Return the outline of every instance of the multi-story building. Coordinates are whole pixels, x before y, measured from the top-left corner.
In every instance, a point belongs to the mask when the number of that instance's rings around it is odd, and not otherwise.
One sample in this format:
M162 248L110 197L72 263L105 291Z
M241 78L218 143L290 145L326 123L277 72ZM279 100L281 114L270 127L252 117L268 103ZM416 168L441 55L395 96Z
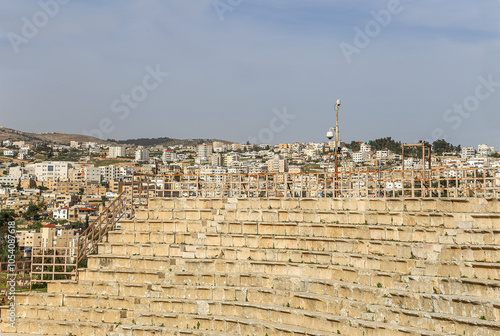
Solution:
M371 150L371 145L367 143L361 143L360 146L360 152L370 152Z
M228 153L223 156L223 165L226 166L232 166L234 163L239 161L241 157L242 156L238 153Z
M490 156L495 152L494 147L486 145L487 144L482 144L478 145L478 153L481 155L486 156Z
M355 163L363 163L369 159L369 155L368 152L364 151L359 151L361 152L353 152L352 154L352 158Z
M474 147L462 147L461 154L461 158L466 159L470 158L475 156L475 151Z
M142 161L148 161L149 159L149 150L145 149L139 149L135 151L135 161L139 162Z
M68 177L71 181L78 181L82 182L85 181L89 181L100 182L101 178L101 170L97 167L92 166L94 165L80 165L82 166L77 166L69 170Z
M87 181L87 184L85 188L85 194L87 195L102 196L100 197L105 196L107 189L106 191L106 187L99 185L101 184L93 183L88 183Z
M108 157L111 158L125 157L126 153L125 147L119 146L115 146L117 147L109 147Z
M123 185L125 184L121 181L118 181L112 180L110 181L109 182L109 191L119 195L123 190Z
M69 247L71 242L75 237L75 232L71 227L57 226L57 227L51 224L49 224L42 227L40 231L41 233L41 247Z
M237 143L233 143L232 145L231 143L231 148L233 151L238 150L242 148L242 145Z
M220 153L227 151L227 146L221 142L217 141L214 141L212 145L213 147L213 152Z
M28 155L30 154L30 150L31 151L29 146L25 146L27 147L23 147L19 149L19 154L23 154Z
M205 143L197 146L197 156L200 158L208 158L211 156L212 152L212 148L213 148L211 144L205 144Z
M222 155L219 153L214 153L216 154L212 154L210 162L211 166L222 166L223 161L222 159Z
M278 148L281 150L288 149L288 146L290 146L286 143L281 143Z
M67 220L69 218L69 214L68 213L69 207L64 207L62 208L53 210L53 218L57 220L61 220L59 219L65 220L63 219Z
M76 149L80 148L81 144L80 142L76 141L70 141L70 147Z
M101 177L103 182L108 182L112 180L117 180L125 178L125 177L133 174L136 170L137 169L133 166L122 166L108 165L110 166L105 166L99 167L101 171Z
M19 181L19 178L17 178L10 176L4 176L0 177L0 186L4 185L13 187L17 185Z
M54 243L53 239L55 235L56 231L56 226L55 226L51 224L47 224L40 229L41 235L41 247L54 247Z
M272 159L267 161L266 163L268 167L268 171L271 172L288 172L288 163L287 159L280 157L280 155L275 155Z
M171 162L175 162L177 160L177 156L176 153L170 150L165 150L162 155L162 159L163 163Z
M42 237L41 233L34 230L30 230L28 231L18 231L19 233L18 239L19 243L19 247L23 248L25 250L28 248L38 247L41 246L41 241Z
M43 162L34 164L34 173L38 181L46 181L51 178L62 180L68 180L68 172L71 165L67 162L50 161L48 162Z
M101 171L101 177L102 181L110 182L108 181L113 180L114 180L118 178L119 174L119 169L114 165L107 165L109 166L105 166L99 167Z
M382 158L390 156L392 153L389 149L385 148L384 149L376 151L376 155L378 158Z

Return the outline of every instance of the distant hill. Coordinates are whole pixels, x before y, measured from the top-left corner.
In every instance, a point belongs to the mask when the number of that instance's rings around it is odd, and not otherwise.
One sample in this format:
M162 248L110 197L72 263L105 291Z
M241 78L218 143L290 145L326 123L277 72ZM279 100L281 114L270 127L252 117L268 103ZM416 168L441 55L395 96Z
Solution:
M120 140L108 139L108 141L115 143L126 145L132 145L148 147L161 145L165 146L184 145L189 146L196 145L204 143L211 143L217 141L226 144L232 144L233 142L228 141L224 140L214 139L178 139L166 137L162 137L158 138L142 138L136 139Z
M97 138L89 136L76 134L69 134L56 132L50 133L32 133L15 130L0 126L0 141L6 140L17 141L24 141L28 143L35 143L39 142L44 143L67 144L71 141L86 142L95 142L101 144L112 144L111 142Z
M87 142L95 142L99 144L113 145L114 144L143 146L147 147L160 145L169 146L177 145L181 144L186 145L195 145L203 143L210 143L217 141L227 144L231 144L232 142L224 140L212 139L177 139L168 137L152 138L145 138L122 140L116 140L112 139L104 140L94 137L76 134L69 134L57 132L47 133L32 133L15 130L0 126L0 142L4 140L19 141L24 141L31 144L36 143L47 143L64 144L69 145L70 141Z

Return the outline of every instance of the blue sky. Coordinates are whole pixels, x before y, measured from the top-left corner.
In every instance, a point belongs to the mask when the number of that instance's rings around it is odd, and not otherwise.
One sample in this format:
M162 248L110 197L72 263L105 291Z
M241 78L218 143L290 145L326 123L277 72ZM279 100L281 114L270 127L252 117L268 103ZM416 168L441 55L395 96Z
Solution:
M479 87L480 98L476 97L476 89L485 81L500 82L498 59L500 48L499 1L435 1L231 0L211 0L71 1L62 5L63 0L13 1L0 0L0 125L25 131L46 132L88 133L116 139L166 136L180 138L220 138L240 142L254 138L269 128L277 109L295 117L263 139L270 142L325 141L326 130L333 125L335 99L342 98L340 113L341 137L344 141L373 139L388 136L405 142L446 137L448 141L466 146L487 143L500 149L500 86L494 83L490 91ZM143 91L144 79L155 67L167 74L154 89ZM117 113L112 106L124 108L123 96L133 93L147 93L124 113ZM359 30L369 38L367 45L355 44ZM373 13L391 13L382 24L376 20ZM346 57L341 45L355 47L357 51ZM26 22L35 26L37 34L26 35ZM48 14L41 3L57 8L56 13ZM468 105L468 110L460 112L453 106ZM214 5L228 10L218 13Z

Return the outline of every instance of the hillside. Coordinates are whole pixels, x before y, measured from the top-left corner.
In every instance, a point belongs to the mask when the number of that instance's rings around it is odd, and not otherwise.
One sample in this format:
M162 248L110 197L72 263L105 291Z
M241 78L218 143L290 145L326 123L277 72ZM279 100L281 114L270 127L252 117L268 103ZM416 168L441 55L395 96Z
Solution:
M76 134L69 134L56 132L50 133L32 133L15 130L7 128L0 126L0 141L6 140L8 139L12 141L24 141L28 143L44 142L48 143L63 144L68 144L72 141L87 142L95 142L101 144L112 144L111 142L97 138L89 136Z
M113 145L114 144L143 146L147 147L160 145L169 146L177 145L181 144L186 145L195 145L203 143L210 143L217 141L227 144L231 144L232 142L224 140L212 139L177 139L168 137L152 138L145 138L122 140L109 139L105 140L89 136L76 134L69 134L57 132L47 133L32 133L15 130L0 126L0 142L8 139L12 141L24 141L28 143L35 143L40 142L44 143L67 144L71 141L86 142L95 142L101 144Z
M216 139L178 139L166 137L161 137L159 138L143 138L135 139L121 140L107 139L111 142L115 142L119 144L130 145L143 146L145 147L162 145L164 146L185 145L189 146L194 145L205 143L211 143L215 141L221 142L225 144L229 144L234 143L229 141Z

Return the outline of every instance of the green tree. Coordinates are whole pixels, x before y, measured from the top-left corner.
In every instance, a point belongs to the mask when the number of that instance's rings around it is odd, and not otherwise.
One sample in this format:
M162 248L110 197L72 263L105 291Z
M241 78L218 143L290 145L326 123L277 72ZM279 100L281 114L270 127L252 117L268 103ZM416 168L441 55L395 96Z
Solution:
M15 213L14 210L10 209L1 209L0 212L0 227L1 227L8 224L7 223L14 220Z
M371 146L372 150L376 151L379 150L386 148L395 153L400 154L402 153L401 141L396 141L390 137L386 137L384 138L380 138L373 140L369 141L369 142Z
M11 209L2 209L0 212L0 261L6 261L8 254L8 235L9 231L8 222L14 221L14 211Z
M450 143L443 139L438 139L440 140L435 140L432 144L432 148L433 152L437 154L441 154L445 152L453 152L460 151L460 145L456 146Z
M23 215L23 216L26 220L33 219L34 219L39 216L39 212L44 209L42 204L38 204L38 205L32 202L31 201L26 211Z
M360 143L356 141L351 141L351 143L347 144L346 143L346 148L347 147L353 151L354 152L356 152L360 150Z

